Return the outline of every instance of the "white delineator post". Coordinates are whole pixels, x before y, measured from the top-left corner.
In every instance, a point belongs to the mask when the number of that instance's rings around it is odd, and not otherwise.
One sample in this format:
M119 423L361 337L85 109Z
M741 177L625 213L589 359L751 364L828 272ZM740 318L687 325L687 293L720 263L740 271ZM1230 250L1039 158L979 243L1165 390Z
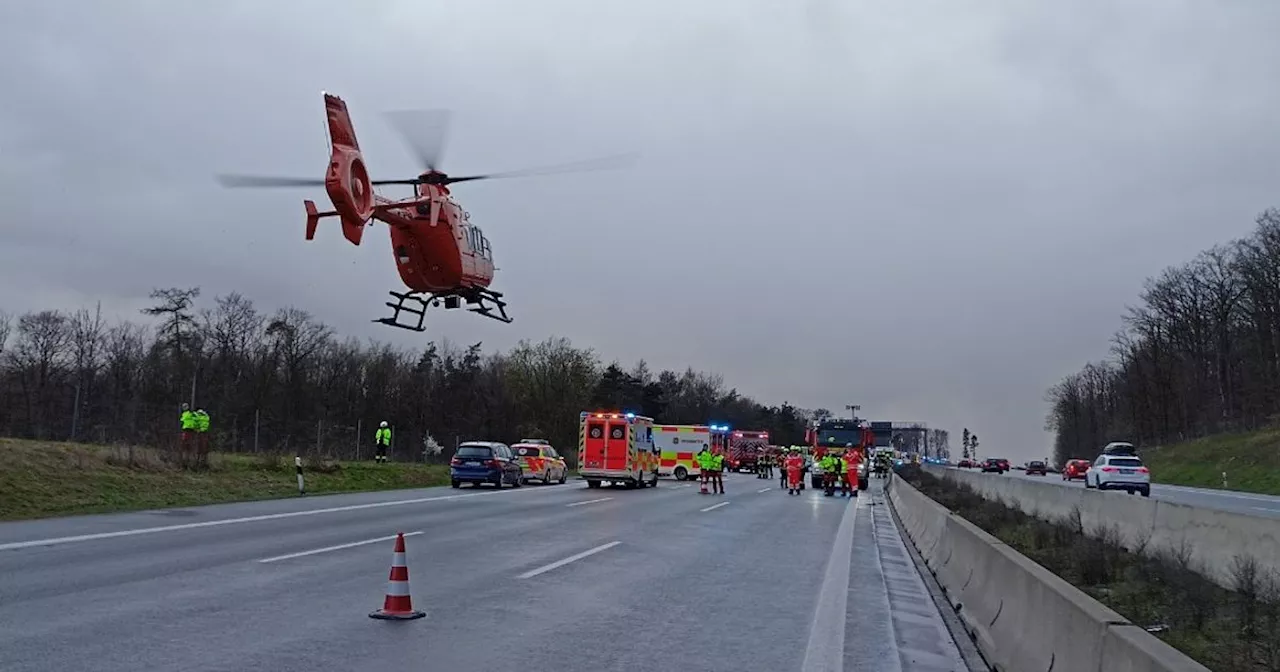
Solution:
M295 456L295 468L299 495L305 494L304 485L304 479L302 467L302 461L300 456Z

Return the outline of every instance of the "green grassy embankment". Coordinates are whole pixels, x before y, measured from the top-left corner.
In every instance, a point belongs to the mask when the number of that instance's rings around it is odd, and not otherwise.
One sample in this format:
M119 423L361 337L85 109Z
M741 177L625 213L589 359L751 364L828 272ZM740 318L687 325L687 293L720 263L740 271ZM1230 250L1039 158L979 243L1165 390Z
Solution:
M28 519L62 515L165 508L298 496L292 457L212 453L207 470L185 470L175 465L154 449L0 439L0 520ZM449 482L447 466L437 465L303 460L307 494L386 490L444 485Z
M1151 470L1152 480L1157 483L1212 488L1223 488L1222 472L1227 472L1227 486L1233 490L1280 495L1280 428L1271 428L1253 432L1217 435L1178 444L1140 449L1140 454Z

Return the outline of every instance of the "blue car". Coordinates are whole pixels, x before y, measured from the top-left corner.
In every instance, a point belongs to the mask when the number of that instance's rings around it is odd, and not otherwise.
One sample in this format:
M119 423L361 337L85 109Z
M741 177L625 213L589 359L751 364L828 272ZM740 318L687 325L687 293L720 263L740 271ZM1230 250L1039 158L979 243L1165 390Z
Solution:
M510 448L506 444L495 442L474 441L460 444L450 463L451 486L458 489L463 482L473 483L477 486L483 483L490 483L500 489L505 483L517 488L522 485L522 468Z

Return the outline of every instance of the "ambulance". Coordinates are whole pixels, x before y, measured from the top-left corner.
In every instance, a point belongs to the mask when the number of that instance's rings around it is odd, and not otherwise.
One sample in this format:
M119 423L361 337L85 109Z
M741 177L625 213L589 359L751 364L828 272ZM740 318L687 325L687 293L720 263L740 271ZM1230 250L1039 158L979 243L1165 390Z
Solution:
M712 431L710 425L653 425L654 444L659 456L659 476L672 476L680 481L699 478L700 470L695 457L705 444L710 449L712 445Z
M607 412L583 412L580 416L580 429L578 463L579 476L587 482L589 488L600 488L602 483L623 484L629 489L648 486L657 487L660 461L654 443L653 419L631 413Z

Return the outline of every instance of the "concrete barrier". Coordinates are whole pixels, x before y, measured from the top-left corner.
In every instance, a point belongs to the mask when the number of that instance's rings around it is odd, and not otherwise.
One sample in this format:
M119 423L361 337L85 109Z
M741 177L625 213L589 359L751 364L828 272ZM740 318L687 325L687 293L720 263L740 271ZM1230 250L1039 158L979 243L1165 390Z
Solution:
M909 484L894 475L889 482L889 500L912 544L916 547L987 662L998 672L1028 671L1077 672L1209 672L1206 668L990 535L930 499Z
M1237 563L1253 560L1261 570L1274 572L1280 577L1280 520L1190 506L1118 492L1072 488L1020 478L931 466L923 468L932 475L968 485L985 498L1001 501L1030 515L1053 521L1065 519L1078 510L1085 532L1095 536L1104 528L1114 529L1127 549L1146 553L1189 552L1192 568L1224 588L1233 589Z

